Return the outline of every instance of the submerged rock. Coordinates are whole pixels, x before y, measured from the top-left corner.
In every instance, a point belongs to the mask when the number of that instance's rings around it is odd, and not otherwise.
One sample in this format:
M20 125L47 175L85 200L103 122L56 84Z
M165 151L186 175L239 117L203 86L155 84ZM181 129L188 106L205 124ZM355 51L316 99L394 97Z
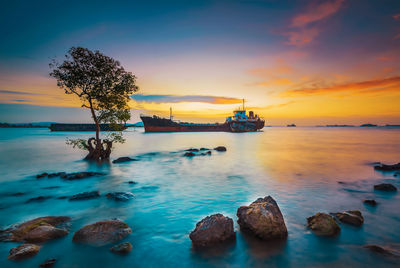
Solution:
M210 149L202 147L201 149L200 147L200 151L206 151L210 150Z
M206 151L208 152L202 153L200 154L204 156L205 155L210 155L213 153L210 151Z
M125 242L120 244L119 244L110 248L110 251L114 253L121 254L125 254L129 253L132 249L132 244L129 242Z
M120 163L133 161L137 161L138 160L128 157L120 157L112 161L112 163Z
M63 224L70 221L71 217L59 216L48 216L46 217L40 217L2 231L1 230L1 234L0 241L23 242L21 241L32 242L45 242L54 239L59 238L68 234L67 230L63 228L56 228Z
M200 150L195 148L191 148L184 151L191 152L197 152Z
M186 157L192 157L196 155L192 152L187 152L183 155Z
M327 214L323 213L318 213L313 216L308 218L307 219L307 226L312 230L318 235L325 236L332 236L336 235L340 232L340 228L333 217Z
M74 180L81 179L94 176L103 175L104 175L104 173L96 172L78 172L76 173L70 173L62 175L61 174L61 178L68 180Z
M70 201L83 200L91 199L100 197L100 195L99 191L91 191L89 192L85 192L77 194L74 195L69 198Z
M11 249L9 252L9 254L8 259L13 260L20 260L35 256L39 251L41 247L37 245L33 244L23 244L19 246Z
M95 246L103 246L109 244L115 243L121 240L127 236L132 232L131 228L125 223L119 220L107 220L105 221L100 221L93 224L90 224L83 227L76 232L73 237L73 241L77 243L81 243L90 245Z
M237 213L238 219L238 223L242 229L248 230L257 236L261 238L266 240L271 239L282 238L286 238L288 234L284 219L278 206L275 200L270 196L266 196L268 197L258 199L252 203L248 206L243 206L237 209Z
M220 152L228 151L227 150L225 146L219 146L213 149Z
M195 246L206 246L215 243L221 242L226 240L232 238L235 234L233 226L233 221L232 219L221 214L213 214L215 215L208 216L196 224L195 230L192 231L189 236Z
M132 193L128 192L114 192L106 194L106 197L110 199L113 199L117 201L128 201L133 198L134 198L134 195Z
M363 246L364 248L368 249L373 252L381 254L386 256L393 257L400 257L400 250L390 248L381 246L379 245L369 244L371 245L367 245Z
M372 206L376 206L377 204L377 202L373 199L366 199L362 202L365 204L371 205Z
M57 260L55 259L47 259L47 260L38 266L41 268L49 268L54 266Z
M43 173L36 175L36 178L42 178L48 176L48 173L44 172L46 173Z
M400 163L395 164L391 165L381 164L373 167L377 170L382 171L391 171L400 170Z
M340 220L340 221L345 223L357 226L361 226L363 224L364 220L364 219L361 212L357 210L353 211L339 212L333 214Z
M397 190L397 189L394 185L385 183L381 183L383 184L374 185L374 189L376 190L383 191L392 192L396 192Z
M128 184L137 184L139 182L133 181L128 181Z
M26 201L26 203L35 202L41 202L46 200L52 198L51 196L39 196L37 197L31 198Z

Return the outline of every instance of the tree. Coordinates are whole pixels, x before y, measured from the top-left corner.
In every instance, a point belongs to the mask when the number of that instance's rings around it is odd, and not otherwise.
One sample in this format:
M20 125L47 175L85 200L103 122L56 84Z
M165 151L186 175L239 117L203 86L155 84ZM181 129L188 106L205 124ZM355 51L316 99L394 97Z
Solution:
M110 57L104 55L98 51L92 51L86 48L78 47L72 47L65 56L65 59L61 64L54 60L50 65L51 71L50 76L57 79L57 86L63 89L66 94L73 94L79 97L83 108L89 109L94 122L96 126L96 136L88 139L87 141L82 139L70 140L67 143L85 150L89 152L85 159L90 160L102 160L109 159L113 142L123 142L122 133L112 133L109 138L101 140L100 135L100 123L109 123L115 131L122 131L123 124L130 119L130 110L128 104L130 99L130 95L139 90L136 84L136 76L124 69L119 62Z

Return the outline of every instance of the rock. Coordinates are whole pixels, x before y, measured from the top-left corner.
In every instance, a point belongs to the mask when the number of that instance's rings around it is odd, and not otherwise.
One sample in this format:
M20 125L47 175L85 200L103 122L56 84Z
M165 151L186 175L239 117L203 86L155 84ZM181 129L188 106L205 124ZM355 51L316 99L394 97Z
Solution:
M56 259L47 259L44 263L40 264L40 266L38 267L43 268L48 268L53 267L56 262Z
M191 152L197 152L200 150L195 148L191 148L184 151Z
M70 221L71 217L59 216L48 216L46 217L40 217L26 222L11 228L2 231L2 236L0 241L23 242L21 241L34 242L43 242L58 238L66 235L68 232L66 229L56 228L63 224Z
M109 244L115 243L123 239L127 236L132 232L131 228L125 223L119 220L108 220L104 221L100 221L93 224L86 225L80 229L74 234L73 238L73 242L87 244L94 246L103 246Z
M394 185L385 183L381 183L383 184L374 185L374 189L376 190L383 191L392 192L396 192L397 190L397 189Z
M377 170L382 171L391 171L400 170L400 163L395 164L391 165L381 164L373 167Z
M356 210L354 211L338 212L333 214L340 220L340 221L345 223L357 226L361 226L363 224L364 220L364 219L360 211Z
M40 196L32 198L31 198L26 201L25 203L36 202L41 202L51 198L51 196Z
M323 213L318 213L313 216L308 218L307 219L307 226L312 230L318 235L327 236L333 236L339 233L340 232L340 228L339 226L334 219L334 218L327 214Z
M183 155L186 157L192 157L196 155L192 152L187 152Z
M222 146L219 146L215 148L213 149L220 152L224 152L227 151L226 147Z
M132 244L129 242L125 242L120 244L119 244L110 248L110 251L114 253L121 254L125 254L129 253L132 249Z
M372 206L376 206L377 204L377 202L373 199L367 199L362 202L365 204L367 204Z
M208 216L197 223L195 229L191 232L189 236L195 246L206 246L215 243L221 242L233 237L235 234L233 226L233 221L232 219L221 214L213 214L215 215Z
M132 184L137 184L139 182L134 181L130 181L127 183Z
M400 177L400 172L397 172L392 176L396 177Z
M43 173L36 175L36 178L42 178L48 176L48 173L44 172L46 173Z
M202 148L204 147L200 148L200 151L206 151L211 149L206 148Z
M57 197L57 199L67 199L69 197L67 196L59 196L61 197Z
M15 192L17 193L13 193L8 196L21 196L26 194L22 192Z
M132 193L128 192L112 192L114 193L110 193L106 194L106 197L110 199L113 199L117 201L128 201L133 198L134 198L134 195Z
M100 175L104 175L104 173L94 172L79 172L75 173L71 173L62 175L60 177L67 180L74 180L81 179L94 176Z
M266 240L271 239L282 238L286 238L288 234L284 219L278 206L275 200L270 196L266 196L268 197L258 199L252 203L248 206L243 206L237 209L238 222L242 230L243 229L248 230L253 233L257 236L261 238Z
M83 200L91 199L96 198L98 198L100 195L99 191L91 191L89 192L85 192L77 194L74 195L69 198L70 201Z
M50 186L46 187L42 187L42 189L53 189L62 188L59 186Z
M54 173L48 174L48 176L49 178L54 177L60 177L66 175L66 173L64 172L57 172L59 173Z
M120 157L112 161L112 163L120 163L133 161L137 161L138 160L128 157Z
M200 154L204 156L205 155L211 155L213 153L210 151Z
M11 249L9 252L9 254L8 259L13 260L20 260L35 256L39 251L41 247L37 245L33 244L23 244L19 246Z
M393 249L386 247L385 247L378 245L371 244L369 245L362 246L367 249L368 249L373 252L381 254L386 256L393 257L400 257L400 250Z

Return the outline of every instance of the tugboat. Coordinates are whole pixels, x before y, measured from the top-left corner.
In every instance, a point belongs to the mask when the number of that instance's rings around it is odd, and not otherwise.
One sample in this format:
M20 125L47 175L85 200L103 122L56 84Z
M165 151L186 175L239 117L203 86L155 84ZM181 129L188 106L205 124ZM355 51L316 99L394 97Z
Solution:
M254 132L263 128L266 122L251 110L247 116L244 106L244 99L243 102L243 108L234 111L234 116L228 117L224 123L217 123L203 124L174 121L172 114L172 109L170 109L170 118L161 118L157 116L149 116L141 115L140 117L144 124L145 132Z

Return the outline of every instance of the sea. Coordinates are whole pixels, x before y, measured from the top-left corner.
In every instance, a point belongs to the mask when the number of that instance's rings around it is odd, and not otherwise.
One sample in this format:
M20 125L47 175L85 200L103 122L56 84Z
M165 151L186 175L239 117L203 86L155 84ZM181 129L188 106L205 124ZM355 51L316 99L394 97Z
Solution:
M355 127L266 127L262 131L251 133L144 133L143 128L131 128L124 131L125 143L113 145L112 160L126 155L137 160L119 164L107 163L99 164L82 161L85 152L65 144L68 138L90 138L93 132L51 132L47 129L21 128L0 129L0 229L41 216L68 216L72 218L68 236L45 243L37 255L23 261L11 261L7 259L10 249L21 244L12 242L0 242L0 267L37 267L47 259L57 258L56 267L400 267L400 259L371 252L363 247L370 243L392 248L400 248L400 193L389 193L374 191L373 186L379 183L391 183L400 189L400 176L395 177L393 172L377 172L373 167L377 162L392 164L400 162L400 129L380 127L365 128ZM284 217L288 231L288 240L265 242L239 230L236 213L238 208L268 194L276 200ZM114 254L108 249L112 246L92 247L71 242L73 234L84 225L115 218L125 221L132 229L133 233L122 241L133 244L133 251L123 256ZM202 218L220 212L233 219L237 238L229 243L205 249L195 249L188 236ZM360 227L340 223L341 233L335 237L319 237L307 228L307 218L318 212L333 213L348 210L361 210L365 223ZM45 172L76 172L97 171L106 175L70 181L57 177L36 179L36 175ZM101 197L92 200L72 201L57 198L93 190L100 191ZM135 198L126 202L119 202L106 198L107 192L132 192ZM212 155L184 156L186 148L210 148ZM374 208L364 204L363 199L375 199L379 204ZM226 146L227 152L212 151L215 146ZM46 197L43 201L26 202L38 196Z

